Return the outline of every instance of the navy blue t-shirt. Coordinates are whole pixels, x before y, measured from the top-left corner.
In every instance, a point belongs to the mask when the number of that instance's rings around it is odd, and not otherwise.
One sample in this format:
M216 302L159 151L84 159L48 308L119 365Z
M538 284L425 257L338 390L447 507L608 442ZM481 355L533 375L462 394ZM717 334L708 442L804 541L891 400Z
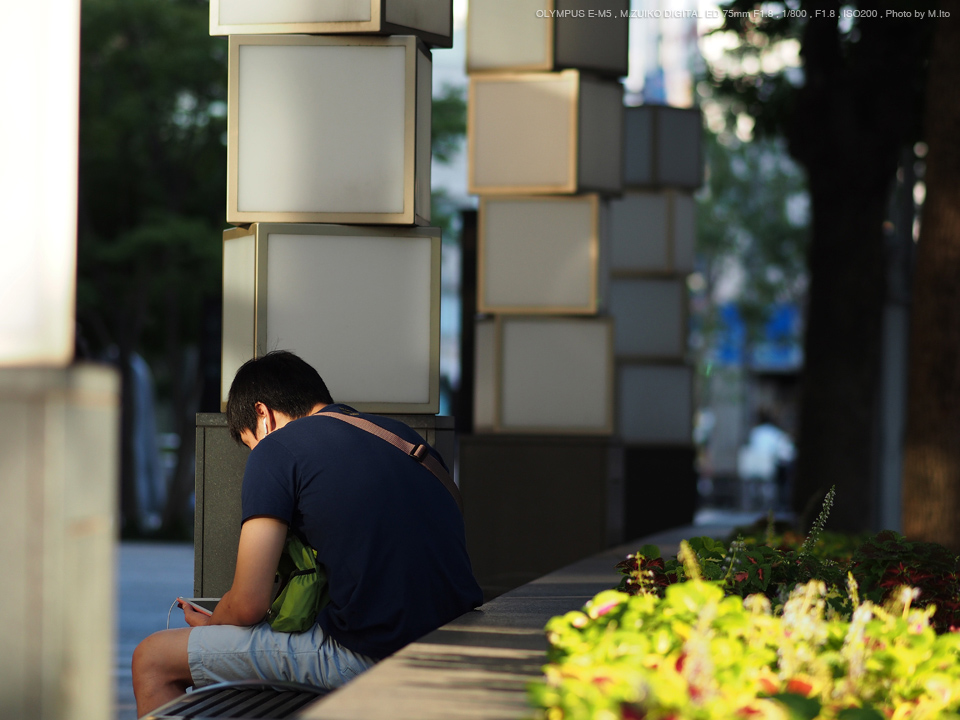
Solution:
M482 593L474 578L466 549L462 516L451 494L431 472L384 440L325 414L351 409L343 405L329 405L318 414L293 421L261 440L248 457L242 485L242 519L266 515L286 522L313 546L328 575L330 602L317 618L321 628L347 649L380 659L482 603ZM419 435L405 424L381 416L360 414L411 443L423 442Z

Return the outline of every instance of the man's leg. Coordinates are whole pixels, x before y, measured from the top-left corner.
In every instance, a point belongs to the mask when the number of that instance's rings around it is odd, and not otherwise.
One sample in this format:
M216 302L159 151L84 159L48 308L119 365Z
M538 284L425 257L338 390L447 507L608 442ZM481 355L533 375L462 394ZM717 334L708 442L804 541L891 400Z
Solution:
M191 628L180 628L157 632L149 636L138 645L133 655L132 667L134 692L137 703L137 712L140 717L185 693L193 683L188 662L188 640Z

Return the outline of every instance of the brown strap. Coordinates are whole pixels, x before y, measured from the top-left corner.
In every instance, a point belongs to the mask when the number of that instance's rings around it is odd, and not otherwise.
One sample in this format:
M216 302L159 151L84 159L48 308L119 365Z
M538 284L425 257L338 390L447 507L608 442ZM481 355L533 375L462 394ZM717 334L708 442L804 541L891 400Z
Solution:
M419 444L415 445L404 440L395 434L366 419L356 416L339 413L316 413L320 415L336 418L372 434L384 440L400 450L418 462L436 476L453 497L462 513L463 509L461 496L459 490L447 471L429 452L425 444Z

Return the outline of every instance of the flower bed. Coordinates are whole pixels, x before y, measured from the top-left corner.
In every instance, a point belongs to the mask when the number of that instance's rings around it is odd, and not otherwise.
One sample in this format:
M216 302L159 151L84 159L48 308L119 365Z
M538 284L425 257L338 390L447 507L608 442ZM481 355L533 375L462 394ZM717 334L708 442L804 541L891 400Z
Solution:
M960 614L960 585L956 556L934 543L912 543L889 530L863 542L852 553L847 542L835 538L822 543L822 531L832 494L812 532L801 544L766 534L767 544L740 537L728 546L709 538L694 538L681 544L681 557L664 560L655 546L647 546L617 565L624 577L618 589L600 593L581 610L551 619L546 627L550 647L544 680L530 687L530 700L545 720L654 720L756 718L862 720L960 718Z
M795 588L777 615L765 596L727 596L717 583L694 579L668 587L663 598L650 594L629 595L616 591L601 592L583 609L552 619L546 627L550 646L545 680L530 687L530 698L546 720L640 720L747 718L837 718L841 720L881 720L885 718L956 718L960 695L960 634L937 634L930 623L932 608L913 608L913 592L906 590L884 608L852 596L855 606L851 620L841 619L828 607L826 584L814 580Z

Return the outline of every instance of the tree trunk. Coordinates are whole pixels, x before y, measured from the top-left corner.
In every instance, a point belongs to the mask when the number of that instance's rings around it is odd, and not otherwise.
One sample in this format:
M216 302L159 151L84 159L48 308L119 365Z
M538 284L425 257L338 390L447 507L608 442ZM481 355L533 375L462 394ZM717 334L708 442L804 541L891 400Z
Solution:
M877 416L885 273L883 224L901 149L917 128L918 102L917 78L921 76L928 23L905 25L880 18L858 22L858 41L842 45L838 25L839 1L804 3L809 12L802 42L805 84L798 93L788 136L790 151L807 169L811 199L812 233L809 254L810 280L798 444L798 463L793 502L803 524L814 520L822 497L834 484L838 489L829 528L848 530L868 530L876 522Z
M917 249L911 321L909 387L903 482L903 530L908 539L939 542L960 553L960 411L960 94L957 90L960 76L960 2L946 2L943 7L951 16L937 19L926 94L926 135L928 150L926 173L927 194L923 209L921 233Z
M162 534L166 537L177 538L188 537L192 531L189 521L190 516L189 499L195 487L195 444L196 418L203 382L202 372L195 349L191 351L178 347L179 363L171 365L172 373L176 378L175 400L173 410L176 432L180 438L175 469L168 487L167 497L162 519Z
M829 526L833 529L866 530L874 514L872 486L875 454L875 423L885 281L884 248L881 232L887 193L870 192L853 184L845 193L812 181L811 186L821 186L812 193L813 232L809 258L811 276L801 393L798 469L793 505L800 510L802 522L807 525L816 517L822 498L833 485L837 490Z

